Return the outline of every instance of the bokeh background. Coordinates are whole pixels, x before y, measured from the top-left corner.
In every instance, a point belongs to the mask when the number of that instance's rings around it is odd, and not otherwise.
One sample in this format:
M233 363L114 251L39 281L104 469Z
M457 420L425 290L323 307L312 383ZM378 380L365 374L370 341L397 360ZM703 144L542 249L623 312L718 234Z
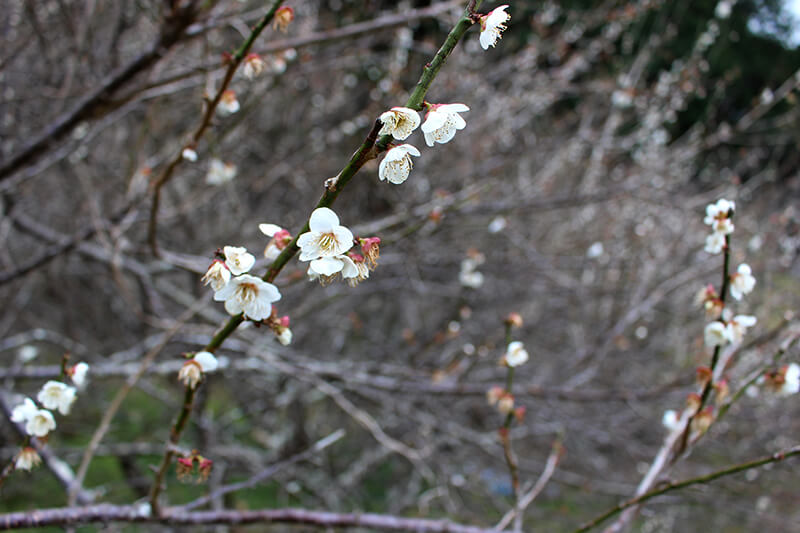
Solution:
M538 478L557 439L567 449L550 482L526 514L526 531L568 531L632 494L667 433L660 423L664 409L680 409L694 386L695 367L710 360L701 338L706 319L694 296L709 282L720 287L722 259L704 252L704 206L722 197L737 201L731 263L749 263L758 281L754 292L733 307L759 321L734 354L726 376L733 387L767 363L794 330L800 291L800 136L798 22L777 0L592 2L512 1L509 28L495 49L481 50L476 28L465 35L425 98L432 103L465 103L467 127L448 144L427 148L419 131L408 140L422 151L406 184L396 186L377 180L378 159L365 165L333 207L353 233L382 238L380 267L355 289L339 282L324 287L305 280L305 265L293 260L278 279L280 312L291 316L294 342L282 347L267 328L240 328L219 351L224 368L210 377L181 444L215 460L206 485L179 484L171 472L166 495L181 504L297 454L341 428L346 435L323 451L283 468L259 486L220 497L212 505L244 509L284 506L436 517L490 527L511 507L511 487L497 432L503 417L486 403L485 391L505 380L503 318L513 310L525 321L512 337L524 342L532 360L515 373L516 400L528 414L511 432L524 484ZM20 394L33 395L67 352L92 364L91 382L50 440L52 453L74 468L114 394L150 349L164 346L114 419L85 480L97 500L123 504L145 497L183 393L176 377L182 353L202 348L227 315L200 280L217 247L240 244L259 256L268 241L257 224L270 221L297 232L317 202L325 180L339 173L381 112L404 102L466 2L294 0L295 19L286 33L268 29L253 48L267 60L268 70L253 82L238 74L232 83L242 110L216 118L197 148L198 162L183 162L162 192L158 223L159 259L147 246L148 182L182 147L201 119L204 94L213 94L224 73L221 54L236 50L265 9L262 1L212 0L156 61L104 96L101 104L12 171L6 164L118 70L151 49L158 40L167 1L5 0L0 8L0 136L2 215L0 222L0 350L5 408ZM633 523L632 531L799 531L797 464L789 462L665 496L646 505ZM674 480L699 475L798 443L798 399L762 394L744 397L667 476ZM63 506L67 494L49 468L14 474L0 490L1 511ZM235 164L237 177L219 186L205 182L213 158ZM0 423L3 462L16 455L21 438L5 417ZM780 362L800 361L796 344Z

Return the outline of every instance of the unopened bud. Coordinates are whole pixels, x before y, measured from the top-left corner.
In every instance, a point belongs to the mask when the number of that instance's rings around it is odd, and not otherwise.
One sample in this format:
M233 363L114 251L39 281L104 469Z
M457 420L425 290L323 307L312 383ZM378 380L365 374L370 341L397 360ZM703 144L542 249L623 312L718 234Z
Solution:
M520 314L516 312L512 312L507 315L504 321L507 326L518 328L523 326L523 320Z
M291 7L285 6L281 6L275 13L273 21L273 29L278 29L283 32L286 32L288 27L294 18L294 11Z

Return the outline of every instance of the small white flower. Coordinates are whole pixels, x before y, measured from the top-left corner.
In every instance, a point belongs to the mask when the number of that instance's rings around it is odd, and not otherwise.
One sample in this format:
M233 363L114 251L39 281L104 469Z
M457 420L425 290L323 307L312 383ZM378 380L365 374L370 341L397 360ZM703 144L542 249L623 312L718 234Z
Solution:
M11 416L12 422L19 423L25 423L37 413L39 409L31 399L26 397L21 404L19 404L13 408Z
M720 19L726 19L730 16L732 9L732 2L725 0L721 0L717 5L715 9L715 16Z
M725 246L726 241L724 234L717 232L712 232L706 239L704 250L709 253L713 254L717 254L721 253Z
M237 99L235 91L230 90L225 90L217 106L217 112L222 115L227 115L235 113L240 109L240 105Z
M206 177L206 184L217 186L230 181L237 175L237 166L231 163L227 163L215 158L210 161L210 165Z
M208 269L206 273L201 280L205 285L210 285L213 291L220 291L230 280L231 276L231 272L224 262L219 260L215 260Z
M413 167L411 156L419 156L421 155L417 148L409 144L405 144L395 147L389 150L379 166L379 177L381 181L385 180L395 184L402 184L408 177L410 172Z
M726 235L733 232L734 226L729 216L731 212L735 211L735 202L724 199L720 199L714 204L707 205L706 210L706 215L704 219L705 224L711 226L714 231Z
M255 257L251 254L247 252L246 248L242 247L224 246L223 251L225 258L225 264L233 275L239 275L248 272L252 267L255 262Z
M477 289L483 285L484 281L484 276L481 272L475 271L464 271L462 270L459 274L459 282L462 286L470 288Z
M198 153L192 148L188 147L183 149L181 154L183 159L192 162L196 162L198 158Z
M670 431L675 431L679 426L680 420L676 411L672 410L667 410L663 413L662 420L662 425Z
M711 347L721 346L730 341L729 332L725 324L719 321L710 322L705 328L704 333L704 338L706 346Z
M751 292L756 284L756 279L752 275L750 266L745 263L738 265L737 272L731 275L730 284L730 294L737 300L741 300L743 296Z
M515 341L509 344L505 356L504 355L505 363L510 367L515 367L523 364L529 360L529 353L524 349L523 342Z
M729 340L734 343L741 342L748 327L752 327L757 321L756 317L748 315L737 315L729 320L726 326L726 334Z
M310 231L300 235L297 241L297 246L301 249L299 261L310 261L325 257L333 257L345 254L353 245L353 234L349 229L339 224L339 218L330 208L316 208L312 213L309 222Z
M225 301L224 305L227 312L232 315L243 313L250 319L257 321L263 320L270 316L272 309L272 303L280 300L281 295L277 287L254 276L244 274L234 278L224 287L214 294L214 301Z
M20 362L24 364L31 361L37 357L39 352L37 347L32 345L27 345L20 348L18 352L17 356Z
M28 419L25 428L26 433L31 436L40 437L44 437L51 431L56 428L56 424L53 415L48 411L44 409L37 409L36 413Z
M393 107L388 111L384 112L379 118L383 125L382 129L379 131L379 135L392 135L393 139L404 140L409 137L414 130L420 125L421 120L418 113L414 110L406 107Z
M434 142L443 143L447 143L454 137L457 130L465 129L466 124L465 120L457 113L469 111L469 108L465 104L456 103L454 104L435 104L431 106L421 127L425 138L426 144L430 147L434 146Z
M39 392L37 396L38 401L46 408L51 410L56 409L63 415L68 415L72 405L76 398L76 389L61 382L51 380L46 383Z
M507 225L507 219L502 216L498 216L491 221L488 226L488 232L493 234L498 233L505 229Z
M787 396L800 392L800 366L796 363L791 363L786 368L784 375L784 381L777 393L780 395Z
M71 377L72 381L77 387L82 389L86 383L86 377L90 367L86 362L80 362L73 367Z
M603 243L598 241L594 243L588 248L586 252L586 256L591 259L597 258L603 255L604 249Z
M203 375L202 368L199 363L192 359L190 359L183 364L178 374L178 379L191 389L195 389L201 380Z
M502 33L506 28L505 24L510 18L510 14L506 13L505 9L509 7L508 5L501 5L493 10L488 14L480 18L481 30L479 39L481 47L485 50L496 45L497 41L502 37Z
M292 342L293 336L292 332L290 328L283 328L277 336L278 341L284 346L288 345Z
M251 53L245 58L243 70L243 74L248 80L252 80L259 76L262 73L266 66L264 61L257 53Z
M19 453L15 459L15 469L29 471L41 463L41 458L35 449L31 447L24 447Z
M193 359L200 365L201 369L204 373L214 372L218 367L218 362L214 355L210 352L204 351L196 353Z

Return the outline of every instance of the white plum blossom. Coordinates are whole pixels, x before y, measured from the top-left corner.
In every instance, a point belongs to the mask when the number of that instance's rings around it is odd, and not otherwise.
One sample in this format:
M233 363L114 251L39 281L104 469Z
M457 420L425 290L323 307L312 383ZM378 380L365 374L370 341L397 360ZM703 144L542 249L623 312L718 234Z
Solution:
M243 74L249 80L253 80L261 74L267 65L262 58L256 53L249 53L244 61Z
M20 470L29 471L41 463L41 458L36 450L31 447L24 447L16 457L15 460L14 466L16 470Z
M721 346L730 341L729 332L724 323L720 321L715 321L710 323L705 327L704 334L704 339L706 346L711 347Z
M505 23L510 19L510 15L504 11L510 6L506 5L501 5L486 15L480 18L481 30L479 39L481 47L485 50L496 45L497 41L502 37L502 33L506 28Z
M458 113L469 111L469 107L460 103L452 104L435 104L431 105L427 114L425 122L421 126L425 138L426 144L430 147L434 146L434 142L443 143L447 143L454 137L457 130L465 129L466 123L465 121Z
M713 254L717 254L721 253L725 246L726 240L724 234L717 232L712 232L706 239L704 250L709 253Z
M179 371L178 375L178 379L191 389L195 389L200 381L202 380L203 374L201 365L193 359L186 361Z
M706 215L704 219L704 223L712 227L713 231L726 235L732 233L734 229L734 225L730 219L730 213L735 211L735 202L724 199L720 199L714 204L709 204L706 208Z
M223 162L223 161L219 159L215 158L210 161L209 169L206 176L206 184L217 186L230 181L237 175L237 168L235 164Z
M48 411L44 409L38 409L26 422L25 430L28 435L41 438L46 436L51 431L56 428L56 424L53 415Z
M379 166L379 177L381 181L385 180L395 184L402 184L408 177L410 172L413 167L411 156L421 156L419 150L410 144L404 144L396 147L389 150Z
M196 353L193 359L200 365L202 371L206 373L215 371L218 367L218 362L214 355L210 352L206 351L202 351Z
M756 317L749 315L737 315L727 321L726 328L726 334L731 343L736 343L741 342L746 332L747 328L751 327L756 324L757 320Z
M251 269L255 262L255 257L251 254L243 247L226 246L222 249L225 256L225 264L233 275L238 275L246 273Z
M504 358L505 363L510 367L515 367L523 364L529 360L529 354L524 348L523 342L515 341L509 344Z
M662 418L662 425L670 431L675 431L680 425L680 419L677 412L671 409L664 412Z
M71 377L72 381L77 387L82 389L86 384L86 377L90 367L86 362L80 362L72 368Z
M730 290L731 296L737 300L741 300L743 296L751 292L756 284L756 280L753 275L750 267L747 263L743 263L738 266L736 273L732 274L730 280Z
M37 413L39 409L31 399L26 397L21 404L19 404L13 408L11 416L12 422L19 423L25 423Z
M63 415L68 415L72 405L76 398L76 389L61 382L51 380L46 383L39 392L37 396L38 401L46 408L51 410L56 409Z
M395 139L400 140L404 140L409 137L414 130L420 125L421 120L417 111L404 107L393 107L388 111L382 113L379 118L383 125L378 135L390 135Z
M286 346L292 342L293 336L292 332L290 328L283 328L277 336L276 336L281 345Z
M192 147L187 147L182 150L181 154L182 158L188 161L192 162L196 162L198 158L198 154Z
M235 91L230 90L226 90L222 95L217 106L217 112L222 115L229 115L238 112L240 105L237 99Z
M792 395L800 392L800 366L796 363L791 363L786 368L783 374L783 378L784 380L778 392L779 395L784 396Z
M225 301L224 306L227 312L233 316L243 313L248 318L255 321L260 321L269 317L272 310L272 303L280 300L281 296L280 292L273 284L266 282L255 276L244 274L234 278L223 288L214 294L214 301Z
M297 245L300 249L299 261L312 261L320 258L340 256L346 253L353 245L353 234L349 229L339 224L339 218L331 209L324 207L313 210L309 222L310 231L300 235L297 241Z
M733 2L726 0L720 0L716 6L715 11L715 16L720 19L727 19L730 15L732 10L732 6Z
M230 280L231 276L231 272L224 262L219 260L215 260L208 269L206 273L201 280L206 285L210 285L213 291L220 291Z

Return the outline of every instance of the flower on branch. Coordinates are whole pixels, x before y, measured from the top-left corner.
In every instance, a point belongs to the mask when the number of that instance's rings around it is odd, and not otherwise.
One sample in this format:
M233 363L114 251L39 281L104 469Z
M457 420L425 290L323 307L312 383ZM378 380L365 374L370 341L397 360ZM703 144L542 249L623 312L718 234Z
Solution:
M234 278L224 287L214 294L214 301L225 301L224 305L227 312L233 316L243 313L248 318L255 321L260 321L270 316L273 302L280 300L281 295L277 287L252 275L244 274Z
M669 409L664 412L662 418L662 424L665 428L671 432L676 430L679 426L680 420L678 414L675 410Z
M220 291L230 280L231 276L231 272L224 261L219 260L214 260L201 280L206 285L210 285L213 291Z
M344 254L333 257L325 257L311 261L307 274L310 280L318 280L324 285L330 283L340 274L345 279L356 278L359 274L359 270L354 261L348 255Z
M86 377L90 367L86 362L80 362L73 366L69 371L70 376L72 381L77 387L81 389L85 386L86 382Z
M225 256L225 264L233 275L239 275L248 272L252 267L255 262L255 257L251 254L247 252L246 248L242 247L225 246L223 249L223 253Z
M501 5L480 18L481 30L479 39L481 47L486 51L490 47L494 47L502 36L502 32L506 29L506 22L512 17L504 11L510 6L506 5Z
M454 137L457 130L465 129L466 123L465 121L458 113L469 111L469 107L460 103L452 104L435 104L429 105L429 110L426 115L426 119L421 128L424 134L426 144L430 147L434 146L434 142L443 143L447 143Z
M726 243L725 235L721 233L717 232L713 232L708 236L706 238L704 250L711 254L720 254L725 247Z
M248 80L252 80L259 76L264 71L266 64L262 58L257 53L251 53L246 56L244 61L243 74Z
M228 115L236 113L241 108L234 90L225 90L223 93L217 107L217 112L222 115Z
M179 371L178 378L183 384L193 390L197 387L203 376L201 365L193 359L186 361Z
M273 29L278 29L284 33L287 31L288 27L294 18L294 11L291 7L285 6L281 6L275 13L273 21Z
M720 321L715 321L710 323L705 327L704 334L704 339L706 346L711 347L721 346L730 341L729 332L724 323Z
M56 424L53 415L48 411L44 409L37 409L35 413L27 420L25 430L28 435L40 438L44 437L51 431L56 428Z
M214 355L210 352L206 351L202 351L196 353L193 359L200 365L201 369L204 373L214 372L218 367L218 362Z
M523 342L515 341L509 344L503 359L504 364L512 368L523 364L529 360L529 354L524 348Z
M331 209L323 207L313 210L309 222L309 231L299 236L297 244L300 249L299 261L312 261L322 258L332 258L346 253L353 245L353 234L349 229L339 224L339 218Z
M731 343L737 343L741 342L748 327L752 327L757 321L756 316L746 315L737 315L727 321L726 328L726 334Z
M38 401L46 408L51 410L56 409L63 415L68 415L72 405L76 398L76 389L61 382L51 380L46 383L39 392L37 396Z
M410 144L404 144L395 147L389 150L379 166L379 177L381 181L385 180L395 184L400 184L406 181L413 166L411 156L421 156L419 150Z
M784 366L781 371L782 382L778 390L778 394L782 396L794 395L800 391L800 366L796 363L791 363L791 364Z
M400 140L404 140L409 137L414 130L420 125L421 120L417 111L404 107L393 107L388 111L382 113L379 118L383 125L378 135L390 135L395 139Z
M705 224L711 226L713 231L725 235L732 233L734 228L731 218L735 210L735 202L724 199L720 199L715 204L709 204L706 208L706 217L703 219Z
M11 421L17 423L25 423L33 417L39 410L35 403L31 399L26 397L21 404L19 404L12 409Z
M198 154L192 147L187 147L182 150L181 154L182 158L188 161L192 162L196 162L198 158Z
M22 470L29 471L40 464L42 460L37 451L31 447L24 447L16 457L14 465L16 470Z
M751 292L756 284L756 279L752 275L750 266L748 264L744 263L738 266L736 273L732 274L730 278L730 290L731 296L737 300L741 300L743 296Z
M223 162L222 160L214 158L210 163L209 169L206 176L206 183L210 185L217 186L230 181L237 175L237 168L235 164Z

